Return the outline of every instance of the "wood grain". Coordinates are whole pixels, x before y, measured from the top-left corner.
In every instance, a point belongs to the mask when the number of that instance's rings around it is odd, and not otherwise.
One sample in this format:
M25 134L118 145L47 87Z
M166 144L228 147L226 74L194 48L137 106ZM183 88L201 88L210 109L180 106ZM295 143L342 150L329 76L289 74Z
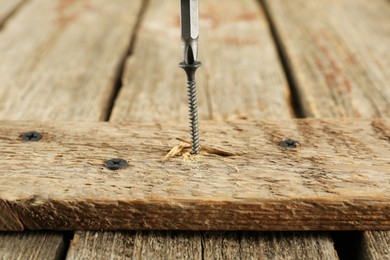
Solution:
M247 117L252 118L287 118L291 117L290 108L290 95L287 83L280 65L264 14L255 0L232 0L222 5L212 0L204 0L200 6L200 25L201 29L200 44L200 59L205 64L197 71L199 116L203 119L227 119ZM137 34L137 39L132 55L128 58L124 78L124 83L114 107L111 121L118 121L130 120L135 121L155 121L174 120L178 122L186 121L188 116L186 84L184 71L178 68L178 64L182 59L180 37L180 26L179 7L176 1L167 1L151 0L143 21Z
M369 118L390 116L390 89L388 85L390 78L390 29L388 25L390 21L390 5L388 0L374 0L368 5L366 0L322 0L318 1L302 0L293 1L273 0L265 0L273 20L295 81L300 100L306 116L315 117L360 117Z
M362 251L361 253L362 259L378 260L385 259L390 259L390 239L389 232L381 231L378 231L374 232L364 232L362 244Z
M0 0L0 29L2 28L4 24L8 19L22 4L26 2L26 0L15 0L11 1L7 0Z
M319 1L315 2L304 0L284 2L279 0L273 1L265 0L285 54L288 60L289 68L293 74L300 100L306 116L324 117L390 117L390 91L388 84L390 77L389 69L390 65L390 34L389 19L390 6L389 1L381 0L371 1L369 6L364 0ZM366 251L364 258L384 259L389 257L381 250L383 241L390 238L390 232L377 233L373 231L364 233L363 247ZM378 239L377 243L372 240L383 237L387 239ZM382 248L387 248L385 243Z
M278 59L267 21L262 10L256 1L251 0L226 2L222 5L206 0L200 6L201 35L200 40L200 59L204 65L197 71L198 89L198 100L200 117L204 119L213 119L245 117L260 118L288 118L292 115L290 103L290 93ZM176 67L181 59L178 8L174 1L150 1L143 21L138 32L132 55L128 59L121 91L115 104L111 120L115 122L127 120L140 121L153 121L174 120L179 123L187 120L187 101L183 71ZM150 251L150 255L162 248L170 250L172 242L169 238ZM144 233L143 240L163 241L162 237L156 238L154 233ZM202 240L202 233L196 233L192 239L196 241ZM322 244L330 245L330 237L322 237ZM192 251L195 256L201 247L198 242ZM184 243L181 236L176 236L176 244ZM221 243L226 240L222 232L218 238ZM295 243L285 250L295 252ZM181 256L192 252L175 251ZM324 246L329 252L333 252L333 246ZM257 233L258 237L262 237L262 233ZM169 15L161 16L161 12ZM222 248L221 253L225 254Z
M68 251L66 259L68 260L75 259L134 259L136 255L134 250L135 246L135 236L132 235L136 232L77 232L72 240L71 245Z
M38 232L32 233L2 233L0 241L0 259L45 259L50 260L61 259L66 253L66 249L63 238L62 234L58 233Z
M292 259L339 259L330 238L327 234L309 232L311 233L301 232L294 233L280 232L260 232L260 236L258 232L225 232L223 241L220 239L221 235L220 232L207 232L204 238L204 259Z
M42 0L40 1L30 1L17 13L0 34L0 82L1 86L0 105L0 115L1 119L19 120L71 120L96 121L105 117L111 96L113 95L116 75L122 60L127 54L131 38L141 5L141 0L130 1L120 0L109 3L105 0L87 1L63 1Z
M81 258L90 259L124 259L122 258L131 259L202 259L201 240L197 232L160 232L152 231L150 232L77 232L71 246L68 255L68 259L77 259Z
M138 229L203 230L341 230L390 229L389 183L390 147L390 120L294 120L281 122L275 121L248 121L221 123L209 123L203 129L203 142L236 152L241 155L229 158L204 154L192 160L175 158L164 164L160 161L171 147L177 142L175 138L187 132L185 128L167 124L151 124L63 123L42 123L4 122L0 123L1 149L6 155L0 159L0 200L10 205L11 210L27 229L96 230ZM105 160L118 157L128 160L130 167L118 172L112 172L103 166ZM33 129L42 132L46 137L38 143L26 143L18 140L19 133ZM282 148L277 144L288 137L300 142L301 146L295 149Z
M140 7L142 1L115 1L115 5L104 1L57 1L43 0L41 1L28 1L25 7L15 14L0 33L0 82L1 86L0 105L0 115L1 119L56 120L64 119L93 121L103 118L107 112L108 103L113 91L116 74L121 61L126 54L131 38ZM25 233L15 236L8 237L1 233L0 243L20 244L20 247L10 247L7 253L12 258L17 256L21 250L28 250L26 254L34 257L40 248L52 248L50 252L36 256L43 259L56 259L56 250L63 245L63 236L57 233L54 237L45 233ZM11 0L0 1L0 27L4 20L21 1ZM1 211L1 222L11 226L2 229L23 230L23 226L15 216L8 216L5 211ZM0 209L7 205L1 202ZM15 223L9 222L14 219Z
M240 259L338 259L331 240L327 234L317 233L296 233L274 232L270 233L260 232L169 232L157 232L77 232L69 251L67 259L123 259Z

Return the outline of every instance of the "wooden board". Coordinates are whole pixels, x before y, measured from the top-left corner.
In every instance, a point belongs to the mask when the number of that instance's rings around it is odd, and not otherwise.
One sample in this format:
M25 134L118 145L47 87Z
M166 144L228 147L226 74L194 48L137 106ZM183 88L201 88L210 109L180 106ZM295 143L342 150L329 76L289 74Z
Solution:
M7 26L0 31L0 81L1 85L0 106L0 115L1 119L56 120L66 119L79 120L95 120L104 118L114 89L115 79L120 64L127 53L134 27L142 1L115 1L115 4L109 4L105 1L36 1L2 0L0 4L0 28L11 14L13 19L7 20ZM0 244L19 245L7 248L7 255L13 258L24 252L29 256L47 259L57 259L57 249L61 247L65 250L63 235L33 232L11 236L1 233ZM10 229L22 229L23 225L16 219ZM14 12L21 2L27 2L23 7ZM0 218L9 218L3 210ZM1 210L8 205L0 203ZM41 254L41 248L50 249Z
M312 1L304 0L294 1L266 0L267 6L288 63L289 69L293 76L305 116L326 117L390 117L390 91L388 84L390 77L389 69L390 65L390 28L385 25L390 23L389 13L390 9L389 1L383 0L371 1L369 5L363 0L352 0ZM390 240L390 232L385 233L365 232L364 237L370 239L364 239L362 245L365 250L364 257L383 259L388 257L381 248L386 248L386 244L382 244L384 240ZM373 239L382 237L387 239L379 239L375 243Z
M274 0L265 0L274 23L289 64L289 68L293 74L300 100L306 116L323 117L390 117L390 89L388 85L390 78L390 29L388 25L390 21L390 5L388 0L373 0L368 5L366 0L321 0L317 1L303 0L292 1Z
M333 245L327 234L299 233L280 233L236 232L134 232L129 233L125 232L77 232L67 256L67 260L80 258L91 259L125 258L134 259L301 259L338 259L337 254L333 247Z
M63 235L59 233L51 233L35 232L33 233L2 233L0 241L0 259L45 259L49 260L62 259L66 254L66 247L64 241Z
M200 236L197 236L196 233L182 232L77 232L68 253L67 260L83 258L88 259L152 259L201 259L202 257Z
M232 157L202 154L193 160L189 158L175 158L165 163L160 162L170 148L178 142L174 139L187 132L185 128L167 124L152 124L62 123L30 123L4 122L0 123L1 149L7 156L0 158L0 200L9 206L10 210L27 229L84 229L107 230L130 229L235 230L341 230L390 229L390 195L389 191L390 149L390 120L360 120L306 120L209 123L203 129L203 144L224 148L240 155ZM130 167L118 172L110 171L103 166L105 160L118 157L128 160ZM21 142L18 138L20 133L34 129L46 135L42 141L35 143ZM281 148L278 143L288 137L300 142L301 146L295 149Z
M200 60L204 61L204 65L197 71L198 87L198 100L200 117L204 119L240 117L267 118L287 118L291 116L290 95L275 49L263 11L254 0L240 1L230 1L221 5L207 0L201 2L200 9L201 32L200 43ZM182 122L187 120L187 106L184 74L177 66L181 58L180 45L179 12L177 4L173 1L149 1L147 11L140 26L132 53L128 60L123 80L123 85L115 104L111 120L116 122L125 120L148 121L174 120ZM180 256L195 255L201 250L201 246L197 241L204 240L201 233L193 234L192 239L196 243L186 247L172 247L172 244L182 245L187 243L182 236L167 237L163 236L156 237L155 232L144 232L132 239L153 246L143 252L147 259L154 254L165 252L174 252ZM97 249L91 242L85 239L86 235L78 231L75 236L87 252L92 248ZM324 251L333 252L333 246L329 237L319 235L317 243L322 243ZM293 243L284 250L295 252L297 244ZM245 250L244 246L236 240L235 249ZM114 246L116 241L107 239L106 244ZM221 243L226 239L222 232L218 238ZM262 254L263 248L253 248L255 252ZM257 233L258 239L262 237L262 233ZM223 102L228 99L235 99L231 102ZM275 238L274 243L278 244L279 240ZM313 251L312 257L318 254ZM307 244L302 243L301 249ZM159 240L159 244L152 242ZM106 251L102 247L99 251ZM161 12L168 15L162 16ZM223 255L225 250L221 248ZM99 235L105 237L104 233Z
M200 3L200 59L205 64L197 71L199 115L203 119L226 119L247 117L252 118L287 118L291 117L290 108L290 95L287 83L282 71L268 27L267 21L255 0L232 0L222 5L216 1L207 0ZM128 59L124 77L123 85L115 104L111 120L118 121L130 120L135 121L161 121L165 120L186 121L188 117L185 74L183 70L178 68L178 64L182 59L180 37L180 27L179 6L177 1L167 1L151 0L143 21L137 34L137 39L132 54Z
M116 77L122 61L126 56L130 44L131 38L141 5L141 0L130 1L120 0L108 4L106 0L86 1L62 1L42 0L40 1L30 1L17 13L0 34L0 81L2 88L2 93L0 97L0 117L4 119L17 120L84 120L95 121L105 118L110 101L114 92Z
M26 2L26 0L11 0L13 1L5 0L0 0L0 29L2 28L5 23L15 12L20 6Z
M362 244L363 245L361 255L363 260L364 259L370 259L374 260L389 259L390 257L390 237L389 232L381 231L378 231L374 232L364 232Z

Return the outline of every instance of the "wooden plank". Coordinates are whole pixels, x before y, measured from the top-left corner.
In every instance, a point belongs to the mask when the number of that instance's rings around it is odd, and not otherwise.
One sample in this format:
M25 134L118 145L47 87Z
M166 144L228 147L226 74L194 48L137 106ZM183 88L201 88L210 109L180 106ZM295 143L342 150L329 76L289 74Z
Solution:
M66 253L66 249L63 238L62 234L57 233L39 232L33 233L2 233L0 241L0 259L45 259L49 260L53 259L61 259Z
M222 5L206 0L201 3L200 21L201 19L200 58L205 64L197 73L198 85L198 99L200 118L211 119L246 117L261 118L287 118L291 116L290 95L275 49L264 14L257 2L252 0L227 2ZM141 25L133 52L127 62L122 88L116 101L111 121L133 120L137 121L170 120L180 121L187 120L187 102L183 72L176 67L181 58L179 43L179 21L177 5L174 1L150 1L144 20ZM330 253L334 251L330 238L324 236L318 239ZM167 239L152 250L157 252L161 248L171 249L171 241ZM160 237L156 238L154 233L144 233L143 239L147 241L164 240ZM198 233L192 239L198 241L202 239L202 233ZM291 244L291 248L286 246L286 251L295 251L296 244ZM199 250L200 244L195 241L194 256ZM183 244L182 237L178 236L175 243ZM218 240L222 242L226 239L222 233ZM177 251L178 255L186 255L186 252ZM316 252L312 252L312 257L317 256ZM158 15L161 13L170 14L165 16ZM152 72L145 77L146 72ZM255 252L261 252L262 248ZM263 235L258 233L259 238Z
M26 2L26 0L15 0L11 1L7 0L0 0L0 29L8 19L22 4Z
M135 232L130 233L122 232L77 232L74 238L68 251L66 259L70 260L71 259L134 259L135 253L134 246L135 248L135 239L133 235L131 235Z
M0 98L0 117L4 119L17 120L87 120L94 121L105 118L112 94L113 95L116 75L123 58L127 55L129 44L141 5L141 0L132 1L122 0L108 3L104 0L90 1L62 1L42 0L40 1L29 1L0 34L0 83L2 87L2 94Z
M283 48L295 80L301 103L306 116L325 117L343 117L347 116L360 117L390 117L390 93L387 83L390 79L389 67L390 55L390 28L384 25L389 23L390 5L388 1L382 0L371 1L369 6L364 0L320 1L313 2L304 0L284 2L279 0L273 1L266 0L271 17L275 24ZM386 244L380 245L384 240L390 240L390 232L379 232L364 232L363 248L366 248L362 259L371 258L385 259L389 257L381 248L386 248ZM373 238L378 238L378 242L373 242Z
M361 255L363 260L364 259L377 260L386 259L390 259L390 239L389 232L383 231L378 231L374 232L364 232L363 237L362 246L363 244Z
M198 233L180 232L126 232L77 232L68 252L67 259L78 259L82 258L87 259L173 259L202 259L201 242L200 237L196 235Z
M300 99L306 116L323 117L390 117L390 89L388 85L390 78L390 27L386 25L390 24L390 5L388 0L374 0L368 5L366 0L322 0L318 1L300 0L296 1L270 0L265 0L275 25L289 63L289 68L293 74Z
M58 120L68 119L77 120L96 120L104 117L114 88L115 76L117 69L123 58L127 54L127 50L140 7L142 1L116 1L114 5L103 1L44 1L30 1L23 10L17 13L0 34L0 81L1 85L0 108L0 115L1 119ZM55 259L58 248L63 247L64 241L62 234L32 233L23 233L17 236L8 236L2 233L0 237L0 244L6 243L20 245L19 247L10 247L7 254L13 258L19 255L20 251L26 250L26 254L44 259ZM17 6L21 1L7 1L0 1L0 26L11 9ZM21 230L23 226L16 217L12 216L16 222L10 226L2 229ZM5 215L5 211L1 211L2 223L11 224L10 217ZM37 256L40 247L52 250ZM1 208L7 205L0 203Z
M0 158L0 200L10 205L11 210L27 229L76 229L115 230L120 229L221 230L345 230L390 229L389 171L390 159L390 121L386 119L380 120L309 120L209 123L203 127L204 143L224 148L241 155L229 158L204 154L193 159L175 158L164 164L160 160L187 130L176 125L152 123L148 124L62 123L2 122L0 126L1 148L7 156ZM112 172L103 166L105 160L118 157L128 160L130 167L118 172ZM45 134L43 141L35 143L21 142L18 137L22 132L34 129ZM288 137L300 142L301 146L294 149L281 148L278 143Z
M15 214L13 214L8 204L3 201L0 201L0 213L1 211L0 218L0 230L21 230L23 229L23 225Z
M247 117L252 118L287 118L291 117L289 101L290 93L269 32L268 25L263 13L255 0L232 0L223 5L211 0L206 0L201 2L200 21L201 30L200 43L200 60L204 62L204 66L197 71L199 102L199 114L202 119L226 119ZM124 83L114 107L111 120L118 121L128 120L139 121L160 121L167 120L186 121L188 116L185 75L177 65L182 59L180 37L180 20L177 1L167 1L151 0L138 34L133 53L128 59L124 79Z
M298 233L275 232L261 233L260 237L257 232L246 232L237 234L236 232L227 232L221 241L219 232L213 232L211 233L206 233L205 244L203 245L204 251L204 259L319 259L338 259L337 254L329 237L327 234L298 232Z
M328 235L324 234L304 233L277 233L273 232L269 233L247 232L139 232L135 233L117 232L77 232L67 256L67 260L84 258L85 259L117 259L121 258L132 259L301 259L338 259L337 254Z

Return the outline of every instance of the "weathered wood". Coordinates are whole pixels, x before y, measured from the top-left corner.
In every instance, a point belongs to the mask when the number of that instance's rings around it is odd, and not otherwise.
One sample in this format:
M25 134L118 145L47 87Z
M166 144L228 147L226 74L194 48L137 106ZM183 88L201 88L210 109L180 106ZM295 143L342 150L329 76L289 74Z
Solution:
M0 218L0 230L21 230L23 229L23 225L15 214L13 214L8 204L3 201L0 201L0 213L1 211Z
M160 160L181 135L187 132L186 128L168 124L137 124L77 123L30 123L4 122L0 123L1 149L7 155L0 158L0 200L10 205L11 210L27 229L94 229L98 230L137 229L226 230L341 230L390 229L389 167L390 163L390 120L360 120L318 120L266 121L227 123L209 123L203 127L202 135L206 144L217 146L236 152L241 156L227 158L203 154L194 159L176 158L163 164ZM124 158L129 161L129 168L113 173L103 166L104 161L116 157ZM34 129L45 134L44 139L36 143L21 142L18 137L21 132ZM302 146L294 149L281 148L278 143L287 138L298 140Z
M35 232L33 233L2 233L0 241L0 259L45 259L49 260L62 259L66 253L66 249L63 236L61 233Z
M298 93L306 116L323 117L390 117L390 89L388 85L390 78L390 29L388 25L390 21L390 5L388 0L373 0L368 5L366 0L321 0L317 1L303 0L292 1L274 0L265 0L276 27L292 72L294 77Z
M197 71L199 101L199 116L204 119L239 118L245 117L256 118L287 118L291 116L289 103L290 93L271 38L266 20L263 13L255 0L232 0L223 4L210 0L201 1L200 22L201 29L200 44L200 59L205 64ZM185 74L177 65L182 59L180 37L180 20L177 1L167 1L151 0L143 22L140 27L132 55L128 58L124 79L124 83L115 105L111 119L115 121L131 120L136 121L149 121L164 120L187 121L188 115Z
M76 233L67 254L67 260L76 259L132 259L137 258L135 252L135 235L134 237L135 232L130 233L124 232L76 232Z
M374 232L364 232L363 237L362 246L362 250L361 255L362 259L378 260L385 259L390 259L390 237L389 232L383 231L376 231Z
M26 0L11 0L13 1L5 0L0 0L0 30L1 28L7 20L22 4L26 2Z
M294 1L266 0L271 17L274 23L290 67L305 115L319 117L342 117L346 116L361 117L390 117L390 91L388 84L390 77L389 69L390 53L390 27L384 25L389 23L390 6L388 1L382 0L376 0L367 5L366 1L356 0L309 1L305 0ZM366 255L375 256L382 260L388 257L379 250L382 240L365 244L370 240L364 239L363 246L367 252L378 252ZM365 238L386 237L390 241L390 232L377 234L373 232L365 232ZM377 248L372 245L377 244Z
M68 119L75 120L95 120L103 118L106 114L109 101L114 90L114 84L118 66L127 53L127 50L140 7L142 1L118 1L108 3L107 1L58 1L44 0L42 1L31 1L10 20L0 33L0 82L1 86L0 105L0 115L1 119L58 120ZM49 235L42 233L24 233L19 236L8 237L1 234L0 243L6 240L11 244L20 242L30 250L30 255L34 255L32 249L37 246L46 247L54 247L52 243L57 243L56 248L63 242L60 238L52 240ZM0 1L0 26L11 9L23 1L11 0ZM0 221L10 226L1 229L21 229L24 227L15 216L9 217L3 210L0 218L8 218ZM56 256L54 251L47 255L42 259L51 259ZM20 250L16 247L14 252L7 252L12 256L17 256ZM6 205L0 202L0 209ZM12 218L16 221L11 223Z
M184 232L96 232L77 232L71 246L68 255L68 259L77 259L81 258L90 259L154 259L202 259L201 242L201 238L198 233Z
M130 259L309 259L338 259L331 240L327 234L301 233L293 233L225 232L139 232L135 233L119 232L77 232L68 253L68 260L73 259L119 259L123 258Z
M199 110L201 118L251 117L262 118L283 118L290 117L289 91L277 57L264 14L255 1L229 1L222 5L206 0L201 3L201 17L200 58L205 64L197 73L199 102ZM116 101L111 121L135 120L139 121L166 120L187 121L187 106L184 73L176 66L181 59L178 8L174 1L150 1L144 19L140 25L132 55L128 59L121 91ZM148 247L151 249L143 252L149 257L156 251L160 252L159 248L171 248L172 240L161 236L157 238L154 232L144 232L134 238L137 242L142 237L143 243L151 244L157 240L161 242L158 247ZM181 256L188 254L197 255L202 246L197 243L192 247L176 249L176 253ZM192 238L195 242L201 240L201 232ZM322 244L329 245L330 238L324 236ZM174 238L176 244L182 244L180 235ZM295 249L286 247L286 251L295 251ZM232 102L225 102L227 95ZM221 233L220 242L225 239ZM241 87L236 87L239 81ZM328 250L333 251L331 245ZM89 246L84 246L87 251Z
M1 119L22 120L85 120L96 121L105 117L114 88L117 70L127 53L133 30L141 5L141 0L130 1L122 0L108 2L104 0L88 1L62 1L42 0L40 1L30 1L17 13L0 34L0 82L1 86L0 105L0 115Z
M339 259L330 238L327 234L317 233L309 233L301 232L297 233L275 232L264 233L250 232L239 233L233 232L225 232L223 241L220 238L220 232L211 232L205 234L203 249L204 249L204 259Z

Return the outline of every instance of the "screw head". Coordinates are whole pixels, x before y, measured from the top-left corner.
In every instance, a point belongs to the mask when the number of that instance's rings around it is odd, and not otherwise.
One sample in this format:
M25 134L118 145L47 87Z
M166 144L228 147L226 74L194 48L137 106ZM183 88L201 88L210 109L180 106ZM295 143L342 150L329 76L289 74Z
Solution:
M281 141L279 144L279 146L286 148L296 148L301 145L300 144L299 142L291 139L286 139L288 140Z
M117 170L126 168L128 165L127 161L123 159L119 158L115 158L113 159L112 159L105 161L105 167L110 170Z
M20 135L20 139L23 141L30 142L35 142L41 140L43 137L44 136L40 133L35 131L29 131L31 132L27 132Z

